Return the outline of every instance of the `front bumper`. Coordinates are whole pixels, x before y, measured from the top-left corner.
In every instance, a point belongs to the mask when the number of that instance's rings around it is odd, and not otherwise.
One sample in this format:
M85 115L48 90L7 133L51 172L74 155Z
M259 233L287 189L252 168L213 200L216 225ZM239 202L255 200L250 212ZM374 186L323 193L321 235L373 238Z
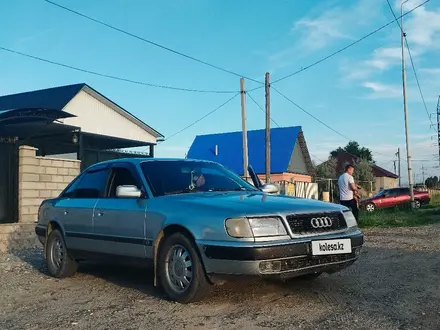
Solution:
M207 275L213 278L225 276L243 275L248 276L275 276L281 278L289 278L311 273L322 272L333 273L349 266L358 259L362 247L364 242L364 235L358 230L353 232L338 234L332 234L291 240L283 243L274 243L259 244L255 243L214 245L214 242L198 242ZM352 253L321 255L312 255L311 242L315 240L347 239L351 239Z

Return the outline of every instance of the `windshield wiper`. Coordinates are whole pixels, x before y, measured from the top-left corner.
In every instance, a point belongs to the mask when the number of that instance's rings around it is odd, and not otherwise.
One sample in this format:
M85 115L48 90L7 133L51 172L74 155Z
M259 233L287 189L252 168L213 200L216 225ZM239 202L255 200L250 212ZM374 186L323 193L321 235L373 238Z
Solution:
M171 192L167 192L163 194L165 195L170 195L181 194L195 192L195 190L192 190L188 188L185 188L185 189L173 191Z
M216 191L245 191L249 190L244 187L238 187L236 188L212 188L208 190L209 192Z

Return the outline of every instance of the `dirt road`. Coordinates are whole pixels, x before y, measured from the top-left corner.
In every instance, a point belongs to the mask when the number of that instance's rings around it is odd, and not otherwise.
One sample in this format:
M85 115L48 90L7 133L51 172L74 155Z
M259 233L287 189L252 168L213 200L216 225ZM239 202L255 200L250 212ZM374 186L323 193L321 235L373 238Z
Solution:
M366 247L357 263L341 273L323 276L313 282L298 281L292 284L272 283L265 281L240 282L230 283L218 288L206 301L196 304L184 305L168 302L153 288L151 271L85 264L74 278L57 280L47 275L40 248L7 255L0 255L0 329L230 329L403 329L438 329L440 325L440 226L429 226L412 229L366 230Z

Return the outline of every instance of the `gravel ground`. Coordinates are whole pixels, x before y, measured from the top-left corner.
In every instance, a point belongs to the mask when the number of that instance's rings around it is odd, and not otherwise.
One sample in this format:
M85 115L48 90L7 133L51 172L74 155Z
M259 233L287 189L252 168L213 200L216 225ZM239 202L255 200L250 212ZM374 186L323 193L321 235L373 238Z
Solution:
M70 279L57 280L48 276L40 248L0 256L0 329L206 329L372 329L439 329L440 320L440 225L407 229L382 229L366 230L366 246L359 260L351 267L337 274L323 276L312 282L297 281L290 284L258 280L229 283L217 288L205 302L187 305L181 305L165 300L163 294L153 288L152 271L90 264L81 265L78 275Z

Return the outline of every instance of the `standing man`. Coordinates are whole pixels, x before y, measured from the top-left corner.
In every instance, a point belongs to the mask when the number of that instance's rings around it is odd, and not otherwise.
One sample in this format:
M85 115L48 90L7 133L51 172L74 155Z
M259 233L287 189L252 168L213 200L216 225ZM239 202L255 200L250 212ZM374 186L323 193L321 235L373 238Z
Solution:
M348 164L345 168L345 173L340 176L338 180L339 191L340 195L340 203L345 206L351 209L352 212L357 221L359 221L358 216L359 216L358 201L358 189L354 181L353 175L354 171L353 165Z

